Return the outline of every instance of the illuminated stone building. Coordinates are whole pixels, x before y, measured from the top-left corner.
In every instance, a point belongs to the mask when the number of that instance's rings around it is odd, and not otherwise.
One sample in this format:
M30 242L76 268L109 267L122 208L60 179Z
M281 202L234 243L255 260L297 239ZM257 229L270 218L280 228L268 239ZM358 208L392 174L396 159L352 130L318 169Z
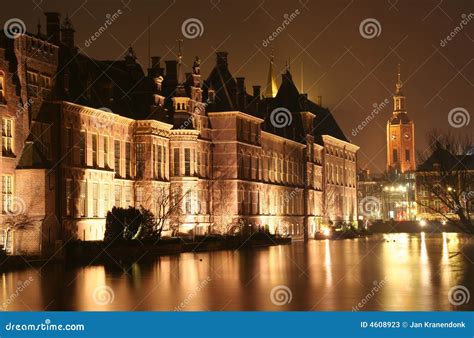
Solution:
M217 52L215 66L207 78L203 79L197 56L191 69L186 69L180 50L176 60L161 61L160 57L151 57L151 67L145 73L137 62L133 49L129 49L121 61L95 60L79 52L74 43L74 28L67 16L61 23L59 13L47 13L47 33L25 34L9 40L2 32L0 48L1 117L3 126L1 167L2 183L2 212L0 228L0 244L15 254L46 254L69 240L102 240L104 234L106 213L113 207L141 206L160 216L168 204L178 203L180 212L167 221L168 228L176 224L178 232L199 234L228 232L236 225L294 236L312 236L323 224L352 223L357 219L356 172L357 146L348 142L329 110L311 101L298 91L288 69L282 76L282 83L275 94L273 64L270 65L269 79L272 87L263 96L259 86L254 86L252 94L248 94L242 77L234 78L229 69L227 52ZM281 111L286 115L287 122L282 126L274 116ZM12 224L11 218L24 220L23 224Z

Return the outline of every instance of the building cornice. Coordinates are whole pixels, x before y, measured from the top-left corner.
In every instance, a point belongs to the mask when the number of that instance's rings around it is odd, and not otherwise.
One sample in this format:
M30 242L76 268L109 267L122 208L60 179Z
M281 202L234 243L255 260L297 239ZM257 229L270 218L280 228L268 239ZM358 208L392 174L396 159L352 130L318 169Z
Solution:
M228 111L226 112L208 112L208 116L210 117L217 116L215 117L228 116L236 116L243 117L249 120L252 120L259 123L263 122L263 119L238 111Z
M306 146L305 144L286 138L285 138L281 136L264 131L261 131L261 135L263 136L264 135L275 140L282 142L290 143L298 146L302 148L305 148Z
M322 140L323 138L324 143L328 143L334 145L341 146L341 145L346 147L346 148L355 152L356 151L360 149L360 147L356 145L346 141L341 140L335 137L328 135L322 135Z

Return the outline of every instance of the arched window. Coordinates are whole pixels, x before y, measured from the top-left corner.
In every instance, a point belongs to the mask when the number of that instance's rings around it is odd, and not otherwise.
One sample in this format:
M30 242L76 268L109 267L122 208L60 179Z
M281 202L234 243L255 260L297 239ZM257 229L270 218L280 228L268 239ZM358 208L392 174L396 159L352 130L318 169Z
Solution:
M6 103L5 96L5 77L3 72L0 72L0 104L2 104Z

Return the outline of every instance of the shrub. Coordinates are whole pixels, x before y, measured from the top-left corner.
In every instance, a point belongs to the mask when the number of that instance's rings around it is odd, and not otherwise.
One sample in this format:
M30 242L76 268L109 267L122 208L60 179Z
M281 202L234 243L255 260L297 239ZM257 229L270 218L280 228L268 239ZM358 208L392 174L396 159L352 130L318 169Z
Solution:
M150 211L143 208L138 209L136 208L130 207L126 209L114 207L107 213L106 222L106 226L104 238L105 242L110 242L118 240L132 241L133 240L159 240L159 235L158 226L154 216Z

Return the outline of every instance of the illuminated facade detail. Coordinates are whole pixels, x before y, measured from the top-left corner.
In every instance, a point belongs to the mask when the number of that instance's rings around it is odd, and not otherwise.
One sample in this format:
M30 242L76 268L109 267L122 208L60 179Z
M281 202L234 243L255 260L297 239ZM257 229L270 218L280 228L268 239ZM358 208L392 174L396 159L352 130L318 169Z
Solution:
M356 164L358 147L347 140L329 110L314 103L297 91L289 72L283 75L281 87L269 97L261 98L260 87L255 86L253 95L247 94L244 77L234 78L229 71L226 52L217 52L217 63L206 80L202 80L199 57L194 60L191 73L185 73L183 57L179 51L177 60L166 60L163 68L159 57L154 57L146 74L137 62L133 50L129 48L123 60L113 61L93 60L82 54L72 45L74 31L69 19L63 24L64 40L61 32L58 13L48 13L48 36L26 34L9 42L0 49L0 72L9 75L10 64L16 65L20 80L15 84L5 75L4 95L6 99L0 110L2 121L6 121L2 139L4 147L11 148L11 155L1 154L1 176L12 176L12 190L5 185L4 202L20 200L32 226L25 230L13 229L13 238L4 224L6 215L0 216L0 239L13 239L10 252L18 254L48 254L61 240L103 240L106 213L113 207L143 207L158 215L164 214L164 200L179 203L179 212L168 219L164 235L180 232L198 234L231 232L242 226L293 236L311 236L320 229L321 223L352 223L356 221ZM284 107L291 112L293 122L285 128L276 128L269 117L274 107ZM31 106L17 114L18 102L31 102Z
M401 81L400 66L398 67L398 79L396 85L396 92L393 98L394 100L394 107L393 114L387 124L387 170L394 170L403 173L410 171L415 171L416 167L415 154L415 143L414 124L409 117L406 110L406 98L401 90L403 85Z

